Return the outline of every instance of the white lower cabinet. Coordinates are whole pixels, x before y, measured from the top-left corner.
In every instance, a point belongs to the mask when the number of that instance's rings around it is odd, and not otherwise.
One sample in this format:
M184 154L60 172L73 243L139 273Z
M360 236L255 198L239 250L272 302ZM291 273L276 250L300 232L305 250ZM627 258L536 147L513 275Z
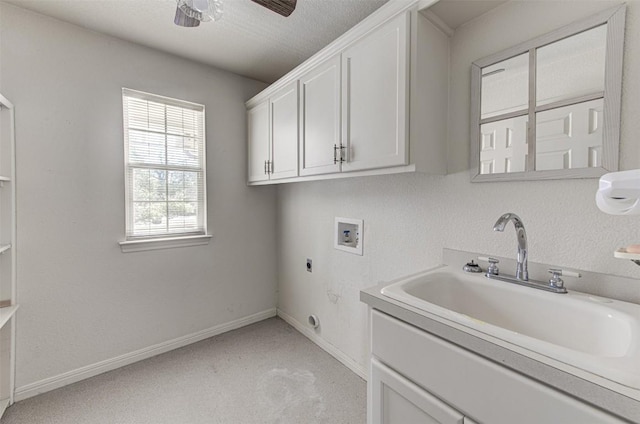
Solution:
M626 422L577 399L516 372L388 315L371 309L372 352L368 407L369 424L457 423L514 424L540 424L544 423L573 424L621 424Z
M395 423L410 424L416 423L431 424L465 424L463 415L410 381L373 358L371 366L372 399L375 406L372 411L372 423L377 424L391 424Z

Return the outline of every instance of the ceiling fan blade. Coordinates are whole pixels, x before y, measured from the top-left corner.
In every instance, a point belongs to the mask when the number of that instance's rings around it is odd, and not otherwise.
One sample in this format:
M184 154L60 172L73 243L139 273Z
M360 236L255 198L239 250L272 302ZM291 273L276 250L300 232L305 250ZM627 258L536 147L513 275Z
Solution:
M254 2L268 9L285 17L288 17L294 11L296 6L297 0L251 0Z
M174 23L179 26L186 27L195 27L199 26L200 22L198 19L188 16L178 7L176 10L176 14L174 19Z

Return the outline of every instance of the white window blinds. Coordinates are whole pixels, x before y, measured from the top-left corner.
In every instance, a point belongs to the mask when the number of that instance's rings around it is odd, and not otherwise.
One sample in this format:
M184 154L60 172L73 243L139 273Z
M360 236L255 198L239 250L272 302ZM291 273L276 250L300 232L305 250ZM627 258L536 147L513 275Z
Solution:
M129 240L206 234L206 198L204 106L127 89L123 90L126 196L126 235Z

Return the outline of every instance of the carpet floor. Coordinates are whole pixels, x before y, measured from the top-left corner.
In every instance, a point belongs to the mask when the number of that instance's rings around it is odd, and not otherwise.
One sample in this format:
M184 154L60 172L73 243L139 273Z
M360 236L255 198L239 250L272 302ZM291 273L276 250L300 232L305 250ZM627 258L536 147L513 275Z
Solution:
M297 424L330 423L360 424L366 422L366 382L279 318L272 318L267 320L202 341L17 403L7 409L0 423L5 424L219 424L288 423Z

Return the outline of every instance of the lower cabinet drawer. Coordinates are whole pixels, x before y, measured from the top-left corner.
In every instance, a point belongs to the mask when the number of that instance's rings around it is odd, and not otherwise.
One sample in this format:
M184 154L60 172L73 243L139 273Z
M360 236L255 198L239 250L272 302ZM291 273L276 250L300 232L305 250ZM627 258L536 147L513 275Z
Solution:
M539 424L543 423L586 424L624 423L624 422L587 404L524 376L378 311L372 310L372 355L400 374L461 412L482 423L491 424Z
M371 411L372 419L372 424L419 424L465 424L463 415L415 384L379 362L372 358L370 383L373 406Z

